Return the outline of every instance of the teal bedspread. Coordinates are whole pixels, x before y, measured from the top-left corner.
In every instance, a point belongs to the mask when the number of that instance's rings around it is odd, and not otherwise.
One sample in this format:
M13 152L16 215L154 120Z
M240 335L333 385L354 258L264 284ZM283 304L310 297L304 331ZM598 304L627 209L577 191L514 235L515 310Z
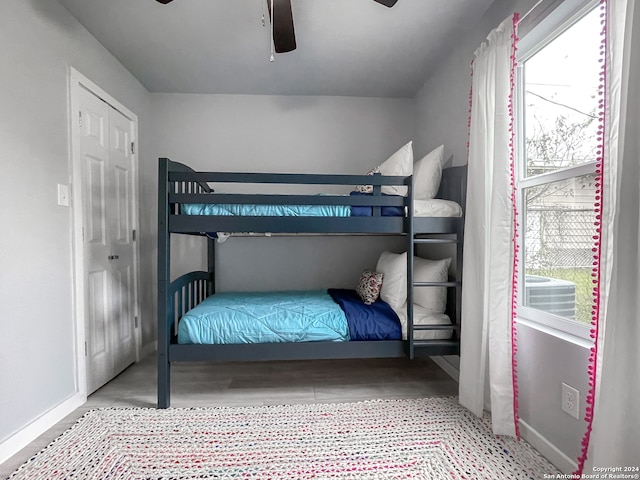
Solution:
M178 334L178 344L222 344L333 341L349 341L349 330L345 314L324 289L323 291L278 292L249 292L219 293L209 297L189 312L180 320Z
M183 204L181 207L181 213L187 215L235 216L294 216L317 217L349 217L351 214L351 207L347 205L268 205L246 204Z

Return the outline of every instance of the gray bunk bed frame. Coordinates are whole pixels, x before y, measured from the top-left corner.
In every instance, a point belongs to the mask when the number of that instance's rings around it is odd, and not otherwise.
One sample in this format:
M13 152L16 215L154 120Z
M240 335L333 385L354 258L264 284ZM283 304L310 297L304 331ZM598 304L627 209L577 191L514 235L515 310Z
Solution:
M172 362L222 362L279 360L370 358L458 355L460 351L462 254L464 217L414 217L412 178L392 176L259 173L200 172L166 158L160 158L158 196L158 354L158 409L170 406L170 368ZM239 232L301 234L370 234L403 235L407 241L407 340L246 344L187 345L177 343L177 324L185 313L215 292L215 241L205 232ZM180 215L180 204L246 204L371 206L373 215L368 217L272 217ZM209 183L226 183L353 186L361 184L373 185L373 194L369 196L279 195L215 193ZM451 243L456 245L456 259L455 276L446 282L415 282L413 278L413 260L419 245ZM172 234L207 235L207 271L193 271L170 281L171 239ZM413 288L447 287L447 313L452 321L451 325L413 325ZM456 201L464 208L466 192L466 166L444 169L438 198ZM452 338L444 340L414 340L414 331L452 330ZM382 196L381 185L403 185L408 187L408 196ZM381 216L382 206L406 208L407 215L403 217Z

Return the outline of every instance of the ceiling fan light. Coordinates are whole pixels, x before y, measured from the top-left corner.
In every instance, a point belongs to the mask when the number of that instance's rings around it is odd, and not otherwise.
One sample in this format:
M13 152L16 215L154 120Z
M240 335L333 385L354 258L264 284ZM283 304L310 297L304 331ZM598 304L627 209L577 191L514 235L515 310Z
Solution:
M397 0L373 0L376 2L380 4L390 8L394 6L397 2Z

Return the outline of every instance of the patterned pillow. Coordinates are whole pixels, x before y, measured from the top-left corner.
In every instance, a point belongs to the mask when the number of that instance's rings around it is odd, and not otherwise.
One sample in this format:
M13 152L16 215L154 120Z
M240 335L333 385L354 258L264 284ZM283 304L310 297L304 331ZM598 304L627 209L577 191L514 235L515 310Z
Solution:
M356 291L365 304L368 305L373 304L379 297L383 281L383 274L379 272L373 272L366 269L361 275Z
M396 152L384 162L366 174L371 175L379 173L385 176L401 176L405 177L413 175L413 157L412 142L410 141ZM407 186L393 185L382 185L381 190L382 194L391 195L397 195L406 196L408 192ZM373 193L373 185L358 185L355 190L361 193Z
M373 193L373 185L360 185L356 186L356 191L360 193L365 193L369 194ZM380 169L379 165L365 174L371 176L375 174L380 173Z

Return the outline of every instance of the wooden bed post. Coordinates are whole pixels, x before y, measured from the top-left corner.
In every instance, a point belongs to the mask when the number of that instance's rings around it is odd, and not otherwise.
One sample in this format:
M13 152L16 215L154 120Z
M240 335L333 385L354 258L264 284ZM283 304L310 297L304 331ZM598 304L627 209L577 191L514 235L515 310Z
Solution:
M414 318L413 314L414 296L414 258L416 245L415 244L415 236L413 190L413 175L409 178L407 198L408 202L406 220L407 224L405 228L407 239L406 243L407 247L406 251L407 255L407 299L406 303L407 325L407 355L409 359L413 359L415 354L414 347Z
M169 315L173 315L171 307L171 300L168 295L168 291L170 276L170 235L168 229L169 206L168 202L169 186L168 176L169 160L165 158L159 158L158 206L158 245L157 278L158 282L157 299L157 307L158 323L157 327L158 355L157 378L158 386L158 408L167 408L170 404L170 369L169 348L171 332L169 330Z
M215 241L212 237L207 237L207 270L210 276L210 278L207 287L207 295L209 296L215 294Z

